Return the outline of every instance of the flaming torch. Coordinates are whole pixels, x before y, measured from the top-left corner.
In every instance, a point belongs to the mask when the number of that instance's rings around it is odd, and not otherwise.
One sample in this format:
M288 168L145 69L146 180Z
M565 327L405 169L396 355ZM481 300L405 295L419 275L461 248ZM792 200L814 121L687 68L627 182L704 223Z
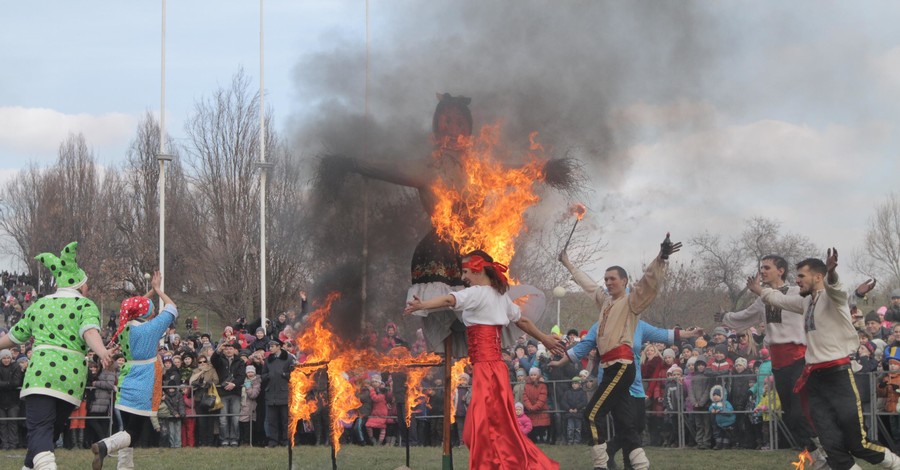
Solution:
M576 216L576 220L565 243L562 251L566 251L568 247L579 221L583 218L586 213L586 208L582 203L577 203L569 208L569 213Z

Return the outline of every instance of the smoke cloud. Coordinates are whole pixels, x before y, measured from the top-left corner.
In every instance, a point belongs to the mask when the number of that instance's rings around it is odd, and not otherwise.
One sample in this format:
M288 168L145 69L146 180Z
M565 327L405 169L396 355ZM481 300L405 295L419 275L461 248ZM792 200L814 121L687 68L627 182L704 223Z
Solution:
M431 123L437 93L469 96L476 132L483 124L502 123L504 146L515 151L527 149L530 133L536 131L548 157L568 156L581 160L594 188L613 189L631 163L626 149L637 138L628 122L632 116L619 110L636 102L668 102L674 96L688 100L699 97L707 78L706 69L719 47L710 37L714 27L708 14L692 2L607 2L585 1L550 3L538 0L507 2L458 1L448 2L371 2L370 11L368 91L366 95L366 43L360 38L325 38L322 49L302 57L294 71L300 106L292 120L292 143L308 155L333 154L392 161L429 158ZM406 269L415 243L428 229L427 219L410 190L376 182L367 186L370 210L413 227L412 233L394 237L395 223L369 229L369 236L387 240L391 252L401 257L393 263ZM362 243L360 231L337 230L335 217L319 217L321 243L345 255L350 265L359 262ZM318 213L347 216L360 206L359 177L347 178L338 197L319 199ZM565 211L566 203L553 193L546 195L554 202L532 211L530 220L550 220ZM599 198L585 200L592 211L607 207L610 201ZM361 270L341 271L355 277ZM687 114L687 120L706 118ZM397 305L396 291L389 303Z

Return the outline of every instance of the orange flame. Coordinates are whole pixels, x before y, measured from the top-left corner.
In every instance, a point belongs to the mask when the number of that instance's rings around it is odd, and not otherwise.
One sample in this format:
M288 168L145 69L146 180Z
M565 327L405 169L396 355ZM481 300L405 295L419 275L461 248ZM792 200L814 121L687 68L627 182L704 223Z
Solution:
M450 390L455 393L458 389L459 383L459 376L464 372L465 368L470 362L467 356L456 361L451 370L451 386ZM455 422L456 400L451 400L451 424Z
M349 341L334 334L328 327L326 321L333 303L341 296L337 293L330 293L323 305L311 313L304 331L297 336L296 344L303 346L308 355L305 362L299 365L292 371L289 383L289 431L292 441L299 420L309 420L318 407L317 401L311 396L315 386L315 373L321 370L327 370L332 442L337 453L340 449L339 439L344 429L343 423L353 420L349 413L361 406L355 385L343 373L374 370L393 372L411 366L418 366L410 369L407 387L419 387L428 369L421 366L438 365L443 359L434 353L424 353L414 357L405 348L394 348L386 355L380 355L371 350L355 348Z
M804 470L806 463L812 463L813 460L808 450L804 450L803 452L798 455L798 462L791 462L795 470Z
M569 210L570 214L577 216L577 220L582 220L586 212L586 208L582 203L577 203L572 205Z
M533 188L535 182L541 180L543 163L540 159L543 155L543 148L536 141L536 132L530 135L529 164L515 168L502 164L500 159L503 149L498 148L500 125L485 125L477 135L462 141L460 163L463 174L460 182L441 178L432 187L437 199L431 222L441 237L454 242L462 254L479 248L491 254L495 261L508 265L515 253L515 239L525 226L524 221L525 211L539 200Z

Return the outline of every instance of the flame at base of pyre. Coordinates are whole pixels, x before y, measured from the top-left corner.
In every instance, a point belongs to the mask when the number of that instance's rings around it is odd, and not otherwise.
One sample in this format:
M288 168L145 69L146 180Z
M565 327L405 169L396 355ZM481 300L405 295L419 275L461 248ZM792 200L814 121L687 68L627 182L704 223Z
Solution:
M462 373L464 373L465 369L470 363L468 358L461 358L454 363L451 370L451 390L455 392L458 390L459 382L459 378ZM456 400L451 400L451 415L450 413L451 424L455 423L456 409ZM461 399L464 397L458 397Z
M813 461L812 457L808 450L805 450L798 455L798 462L791 462L795 470L804 470L807 463L812 463Z
M348 374L361 371L377 370L381 372L394 372L411 367L407 384L407 408L411 410L417 398L422 395L420 383L427 372L427 367L442 364L442 357L428 352L414 357L406 348L393 348L386 356L369 349L359 349L349 341L336 335L329 327L327 320L333 303L341 297L339 293L330 293L323 305L309 315L306 326L295 342L307 355L305 362L296 366L290 376L289 416L288 431L293 446L298 420L309 420L318 409L319 404L315 396L316 376L319 371L326 371L328 388L325 396L328 403L332 442L336 453L340 448L339 439L344 429L344 423L354 420L349 413L360 407L361 403L356 394L356 387L351 381Z

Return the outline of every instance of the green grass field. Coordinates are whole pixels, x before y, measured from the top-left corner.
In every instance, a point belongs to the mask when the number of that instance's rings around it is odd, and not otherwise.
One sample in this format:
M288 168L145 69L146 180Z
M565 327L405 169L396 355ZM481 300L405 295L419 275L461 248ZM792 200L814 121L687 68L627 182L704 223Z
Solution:
M242 448L190 448L186 449L137 449L135 453L135 467L142 470L214 470L231 469L252 470L288 469L288 453L286 449ZM796 453L791 451L709 451L649 448L648 453L652 468L661 470L700 469L712 468L734 470L764 470L793 469L791 462L796 460ZM337 457L338 469L391 470L405 465L405 450L399 447L383 448L345 446ZM542 446L543 450L552 458L560 462L562 469L579 469L590 468L588 448L584 446ZM326 470L331 468L330 451L328 447L296 447L294 451L294 469ZM72 451L59 449L56 454L60 470L89 469L92 457L90 450ZM441 448L411 448L411 469L441 469ZM0 454L0 469L20 469L24 456L24 451L6 451ZM464 448L453 451L454 469L467 469L468 452ZM104 469L115 469L115 459L107 458ZM859 463L865 469L877 468L864 462Z

